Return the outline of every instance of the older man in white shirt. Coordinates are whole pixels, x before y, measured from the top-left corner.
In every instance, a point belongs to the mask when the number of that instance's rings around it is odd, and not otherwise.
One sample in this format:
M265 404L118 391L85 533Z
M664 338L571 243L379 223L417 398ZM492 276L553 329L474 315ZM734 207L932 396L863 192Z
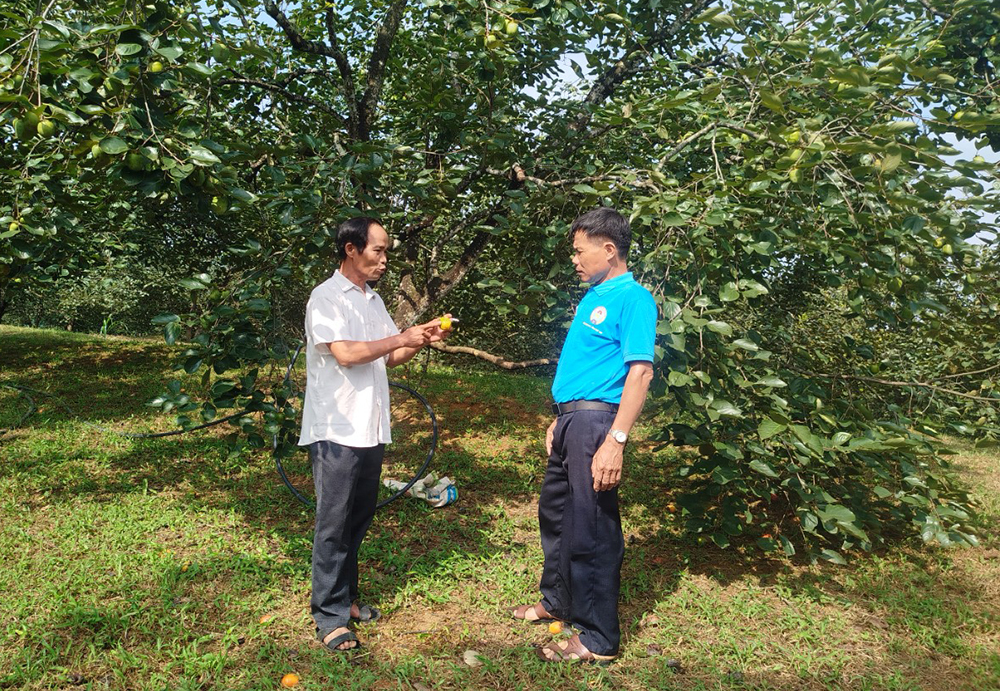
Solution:
M369 287L385 273L390 239L382 225L374 218L362 217L347 220L338 227L337 243L341 264L333 276L313 290L306 308L307 384L299 445L308 446L313 468L316 496L316 521L313 552L311 609L319 640L331 650L342 651L361 647L358 638L348 627L350 621L368 621L377 618L378 610L358 602L358 550L374 515L385 444L390 443L389 396L386 368L407 362L424 346L445 338L438 319L409 328L401 334L391 319L380 296Z

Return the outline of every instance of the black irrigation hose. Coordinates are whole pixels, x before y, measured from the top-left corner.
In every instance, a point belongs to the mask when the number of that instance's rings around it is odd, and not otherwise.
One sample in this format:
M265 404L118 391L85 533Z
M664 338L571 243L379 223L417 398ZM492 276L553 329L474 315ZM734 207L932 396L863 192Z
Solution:
M388 498L377 504L376 509L382 508L405 494L425 473L435 454L439 433L438 424L433 410L428 401L414 389L396 382L389 382L390 386L405 391L422 403L429 415L432 427L432 436L428 453L422 465L406 485ZM245 416L252 411L244 410L237 413L186 429L154 433L130 433L116 430L82 420L83 424L99 431L133 439L149 439L169 437L208 428ZM0 388L6 388L18 391L29 403L29 409L14 426L0 429L0 436L13 429L20 427L33 415L38 412L38 408L30 393L50 398L72 416L79 418L79 413L52 394L25 386L16 384L0 384ZM308 507L315 507L314 502L306 497L292 484L283 467L278 449L278 434L274 433L272 443L273 455L278 473L295 498ZM296 349L287 368L283 386L289 385L293 367L302 348L301 343Z
M4 428L0 428L0 436L14 429L21 427L38 409L34 399L28 393L17 386L4 384L0 387L13 389L19 391L20 395L28 400L29 405L27 410L20 420L10 427Z
M376 509L382 508L402 496L423 476L430 464L435 453L439 434L438 424L433 410L429 403L423 396L413 389L405 385L395 382L389 382L390 386L405 391L422 403L429 415L432 426L432 437L427 455L421 467L406 484L390 497L378 503ZM306 497L292 484L283 467L278 449L278 437L276 432L272 438L275 464L281 479L296 499L311 509L315 506L314 502ZM287 368L283 385L287 385L290 380L292 370L302 347L301 343L296 349Z

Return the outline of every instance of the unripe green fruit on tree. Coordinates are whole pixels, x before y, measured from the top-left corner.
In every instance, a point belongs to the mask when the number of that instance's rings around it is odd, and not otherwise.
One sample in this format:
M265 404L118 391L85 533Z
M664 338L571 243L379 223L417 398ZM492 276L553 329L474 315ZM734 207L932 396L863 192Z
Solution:
M934 246L937 248L941 248L944 244L945 242L944 238L939 236L934 241Z
M946 255L950 255L953 253L953 249L951 245L946 243L941 248L942 252Z
M484 39L484 43L485 47L491 49L499 43L499 39L496 35L492 33L488 33Z
M894 294L898 294L902 291L903 285L902 280L898 277L894 277L890 279L887 285L888 289Z
M979 155L977 155L973 157L972 162L974 163L981 164L986 162L984 158Z
M13 221L9 224L8 228L10 232L14 232L18 230L20 226L20 225L17 221Z
M915 263L915 258L911 255L906 255L901 258L902 264L907 267L910 268L914 266L916 262Z
M56 130L56 123L49 119L43 119L38 123L37 130L40 137L47 138L53 135Z
M214 213L221 215L225 214L228 209L228 200L224 197L218 196L214 196L211 203L211 207Z
M217 42L212 45L211 52L214 59L220 62L225 62L229 56L229 49L223 42Z
M517 33L519 26L517 21L512 20L508 20L505 25L505 30L508 35L513 35Z
M126 165L130 170L137 171L143 170L146 166L146 159L139 153L132 152L126 155Z
M157 73L161 72L164 68L163 62L158 61L153 61L149 66L149 71L153 73Z

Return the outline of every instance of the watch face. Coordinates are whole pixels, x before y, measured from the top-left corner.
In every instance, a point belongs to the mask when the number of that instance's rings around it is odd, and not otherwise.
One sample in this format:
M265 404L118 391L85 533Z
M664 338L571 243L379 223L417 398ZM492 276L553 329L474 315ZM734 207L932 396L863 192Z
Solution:
M627 435L624 431L616 430L612 432L613 439L620 443L624 443L627 439Z

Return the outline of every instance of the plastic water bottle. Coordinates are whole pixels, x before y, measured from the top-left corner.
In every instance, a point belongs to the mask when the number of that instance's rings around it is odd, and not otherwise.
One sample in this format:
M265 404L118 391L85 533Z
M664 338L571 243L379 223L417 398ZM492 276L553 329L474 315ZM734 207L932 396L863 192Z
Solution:
M457 500L457 489L452 481L446 476L439 479L433 472L415 482L407 491L406 494L413 497L423 499L436 508L445 506ZM383 480L383 484L397 492L407 484L402 481L387 478Z

